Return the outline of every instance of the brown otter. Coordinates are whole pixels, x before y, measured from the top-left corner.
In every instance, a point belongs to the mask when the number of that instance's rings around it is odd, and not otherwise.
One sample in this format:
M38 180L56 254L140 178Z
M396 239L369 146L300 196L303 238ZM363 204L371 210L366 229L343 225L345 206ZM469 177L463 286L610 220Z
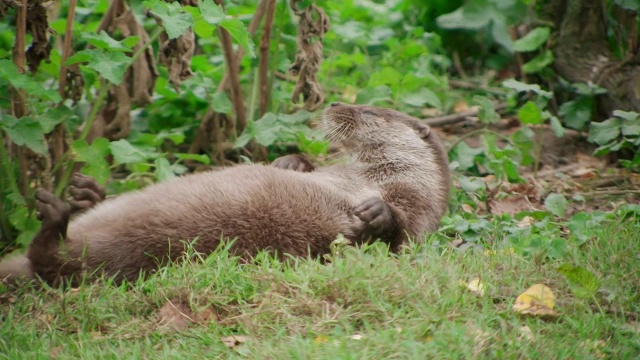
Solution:
M141 274L155 270L168 259L175 260L183 254L186 242L192 242L195 251L210 254L224 238L237 238L231 249L247 258L264 249L283 254L315 257L328 252L330 244L339 233L356 243L380 237L395 250L409 237L422 237L427 231L434 231L446 210L449 190L449 175L446 154L437 136L417 120L397 111L375 107L333 103L324 111L322 123L329 139L342 145L352 160L346 164L315 168L310 162L299 156L291 155L276 160L272 166L240 165L223 170L189 175L104 201L102 190L83 177L74 178L71 207L48 192L40 190L36 193L37 207L42 216L42 227L29 248L26 259L14 260L25 275L35 274L53 285L71 279L77 280L82 272L100 270L118 280L134 280ZM69 221L71 210L90 208Z

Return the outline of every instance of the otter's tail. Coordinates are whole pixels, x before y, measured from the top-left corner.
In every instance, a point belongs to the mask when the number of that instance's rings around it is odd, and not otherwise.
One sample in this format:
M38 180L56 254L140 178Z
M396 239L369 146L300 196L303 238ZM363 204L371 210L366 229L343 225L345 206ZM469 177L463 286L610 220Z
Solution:
M12 285L21 280L29 280L35 278L35 276L31 266L31 261L23 254L12 254L1 260L0 263L0 282L6 284Z

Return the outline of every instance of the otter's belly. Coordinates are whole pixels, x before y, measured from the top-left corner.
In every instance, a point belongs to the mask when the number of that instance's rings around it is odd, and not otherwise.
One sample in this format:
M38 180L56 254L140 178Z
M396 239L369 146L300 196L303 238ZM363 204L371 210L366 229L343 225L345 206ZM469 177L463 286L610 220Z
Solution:
M190 175L107 200L71 221L68 228L68 239L78 252L81 247L91 263L108 262L116 268L139 262L144 258L163 257L172 252L171 257L178 256L186 241L196 240L195 247L198 251L209 252L215 249L222 238L237 238L233 248L242 253L254 254L263 248L296 255L324 252L339 232L350 238L359 221L351 212L360 197L336 187L331 178L319 178L313 173L299 173L260 165L248 165L235 167L220 171Z

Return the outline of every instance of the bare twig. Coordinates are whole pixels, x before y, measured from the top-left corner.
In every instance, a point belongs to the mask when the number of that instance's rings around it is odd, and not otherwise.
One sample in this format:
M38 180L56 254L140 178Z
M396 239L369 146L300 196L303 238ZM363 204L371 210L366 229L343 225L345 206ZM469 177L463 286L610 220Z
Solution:
M22 0L22 6L17 8L16 31L16 38L13 50L13 61L20 73L24 73L26 65L26 54L25 50L26 44L26 32L27 6L27 0ZM28 195L29 179L27 175L27 170L28 166L26 158L27 154L27 150L22 146L16 146L16 153L21 174L25 175L18 180L20 191L24 197ZM26 93L22 90L14 89L11 102L13 115L18 119L26 114L26 105L25 107Z
M456 114L452 114L428 119L424 120L424 124L431 126L439 126L453 124L463 121L470 117L473 117L477 115L479 111L479 109L473 110ZM495 106L495 110L498 111L505 109L508 104L502 103Z

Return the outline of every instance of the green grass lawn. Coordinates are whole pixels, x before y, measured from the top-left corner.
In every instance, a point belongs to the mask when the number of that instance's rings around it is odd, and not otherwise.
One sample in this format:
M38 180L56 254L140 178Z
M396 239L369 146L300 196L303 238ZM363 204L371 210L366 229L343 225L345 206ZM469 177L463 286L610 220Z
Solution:
M223 249L205 259L175 264L136 284L118 287L105 280L68 290L28 287L0 290L0 359L72 358L146 359L235 358L311 359L432 358L637 359L640 355L640 227L636 218L609 221L591 228L584 243L567 236L564 259L520 253L508 245L499 233L488 234L482 239L483 247L469 247L463 251L452 247L444 235L438 234L398 255L389 255L383 246L373 245L363 249L345 248L328 264L302 259L283 263L261 255L252 264L242 264ZM556 295L557 319L546 319L516 314L512 309L515 298L536 282L549 286ZM586 268L600 280L600 291L589 299L579 299L574 296L565 277L555 269L566 262ZM191 320L186 322L160 320L172 306L168 300ZM475 295L463 285L475 277L480 277L486 289L484 296ZM238 335L236 344L224 345L230 335Z

